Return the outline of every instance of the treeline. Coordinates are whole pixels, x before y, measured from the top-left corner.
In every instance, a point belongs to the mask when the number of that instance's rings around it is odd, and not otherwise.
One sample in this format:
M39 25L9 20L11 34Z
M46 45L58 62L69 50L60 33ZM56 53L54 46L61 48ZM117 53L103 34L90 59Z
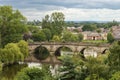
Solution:
M71 27L80 27L81 25L92 24L96 25L97 28L110 28L112 26L120 24L120 22L118 22L114 20L113 21L103 22L105 21L101 22L89 21L68 21L66 22L66 26Z

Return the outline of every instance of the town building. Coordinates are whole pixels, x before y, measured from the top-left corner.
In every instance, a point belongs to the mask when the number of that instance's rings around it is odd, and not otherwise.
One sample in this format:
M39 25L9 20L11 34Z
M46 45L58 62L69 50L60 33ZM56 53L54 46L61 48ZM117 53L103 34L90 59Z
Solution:
M112 33L115 40L120 40L120 26L113 26L112 29Z
M83 40L107 40L107 33L106 32L102 33L93 32L87 31L83 32L82 33L84 37Z
M78 27L67 27L67 30L73 32L82 32L82 26Z

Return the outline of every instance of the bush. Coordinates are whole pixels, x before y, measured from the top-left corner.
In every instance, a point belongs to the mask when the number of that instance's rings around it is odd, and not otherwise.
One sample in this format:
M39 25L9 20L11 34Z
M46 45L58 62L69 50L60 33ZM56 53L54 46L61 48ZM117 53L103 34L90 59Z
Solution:
M0 61L0 73L2 70L2 63Z
M111 79L109 80L120 80L120 71L119 71L117 72L116 72L113 74Z
M33 68L35 67L31 68L25 68L23 69L16 75L14 80L54 80L54 78L50 75L52 74L48 72L50 71L45 67L43 65L42 69L38 68Z
M43 75L44 77L44 73L42 72L43 71L38 68L26 68L22 70L17 74L17 77L16 75L15 80L44 80Z

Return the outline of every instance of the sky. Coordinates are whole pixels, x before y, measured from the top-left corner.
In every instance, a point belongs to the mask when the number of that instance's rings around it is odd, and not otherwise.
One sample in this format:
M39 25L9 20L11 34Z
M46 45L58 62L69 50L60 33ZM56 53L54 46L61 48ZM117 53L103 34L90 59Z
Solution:
M62 12L65 16L65 20L68 21L114 21L112 20L120 21L120 0L0 0L0 6L7 5L8 5L12 6L14 10L18 9L29 21L35 20L39 20L41 21L44 16L48 14L50 15L51 13L56 12Z

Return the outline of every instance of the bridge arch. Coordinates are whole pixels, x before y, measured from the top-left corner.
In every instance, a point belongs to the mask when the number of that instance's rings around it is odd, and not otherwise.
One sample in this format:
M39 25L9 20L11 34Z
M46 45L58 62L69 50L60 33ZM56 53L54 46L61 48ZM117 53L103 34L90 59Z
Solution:
M90 56L97 57L97 55L98 55L96 50L94 48L90 47L85 47L80 50L81 55L82 53L84 57Z
M65 51L73 52L71 48L66 46L61 46L57 48L54 53L56 57L57 56L61 56L61 49L63 49L63 53Z
M105 54L108 50L109 52L109 49L104 49L101 54Z
M49 50L45 47L41 45L39 46L34 49L34 50L33 54L35 58L39 60L43 60L47 58L50 54Z

